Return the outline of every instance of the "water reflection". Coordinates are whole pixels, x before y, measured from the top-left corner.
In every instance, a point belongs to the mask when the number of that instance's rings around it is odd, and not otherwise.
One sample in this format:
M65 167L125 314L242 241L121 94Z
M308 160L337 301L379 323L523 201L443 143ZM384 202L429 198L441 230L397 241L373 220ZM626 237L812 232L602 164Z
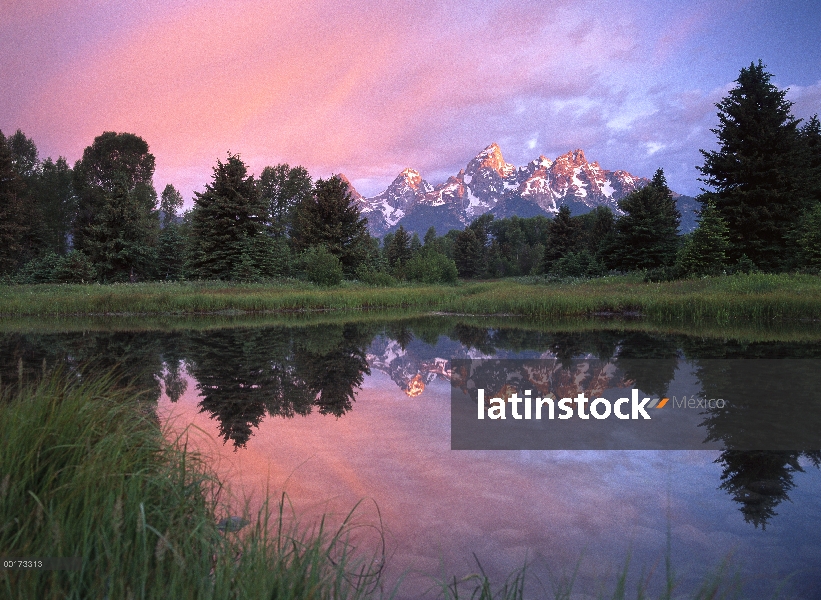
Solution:
M595 331L549 331L537 328L495 326L491 328L456 318L432 318L382 323L348 323L294 328L281 326L168 331L37 333L0 333L0 383L17 383L21 363L24 379L35 379L42 371L43 362L81 371L88 368L114 370L125 384L141 387L155 403L164 390L172 402L182 397L191 381L199 393L199 410L215 419L221 439L239 449L246 445L264 418L305 416L314 411L340 418L353 409L357 393L371 369L382 371L409 397L419 397L434 380L450 378L449 359L482 357L519 358L553 357L566 367L581 356L617 366L624 378L649 394L664 396L683 359L693 365L705 397L716 397L717 391L732 388L738 392L726 410L704 413L705 440L723 442L724 449L717 460L723 469L719 485L738 505L745 520L756 527L768 525L794 486L794 475L806 465L820 465L817 419L807 402L777 403L777 410L758 391L769 384L730 363L712 360L735 358L821 358L821 345L813 342L752 342L614 329ZM756 435L774 430L789 432L795 447L766 451L755 449ZM807 390L806 376L784 373L781 398ZM809 384L821 390L821 372ZM800 380L804 387L790 391L789 383Z

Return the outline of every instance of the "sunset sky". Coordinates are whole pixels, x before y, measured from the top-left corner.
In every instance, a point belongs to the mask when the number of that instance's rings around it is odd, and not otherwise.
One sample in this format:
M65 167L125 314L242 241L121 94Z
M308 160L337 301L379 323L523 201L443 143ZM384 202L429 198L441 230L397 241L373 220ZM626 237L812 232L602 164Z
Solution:
M173 183L188 200L210 180L212 166L229 151L240 154L254 173L279 162L306 166L315 178L343 172L365 196L379 193L404 167L415 167L433 185L454 174L490 142L498 142L507 161L520 166L542 154L551 159L577 147L607 170L624 169L646 178L662 166L674 191L697 195L699 148L715 148L716 102L731 88L741 68L762 58L778 87L789 88L795 116L805 118L821 111L821 2L780 0L658 1L630 0L618 3L580 0L458 2L359 0L228 1L222 0L0 0L0 128L7 136L19 128L36 142L41 157L65 155L72 164L102 131L132 132L144 137L156 159L155 187Z

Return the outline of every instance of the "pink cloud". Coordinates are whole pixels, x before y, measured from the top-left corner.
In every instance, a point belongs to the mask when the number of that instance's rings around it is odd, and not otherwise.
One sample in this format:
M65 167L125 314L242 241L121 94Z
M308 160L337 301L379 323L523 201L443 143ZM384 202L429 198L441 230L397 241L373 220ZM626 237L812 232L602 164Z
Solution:
M18 111L17 120L30 136L45 137L73 159L103 130L133 131L146 139L158 160L158 177L173 178L174 173L198 168L205 183L214 161L228 150L238 152L256 168L279 161L304 164L321 176L343 170L354 176L392 177L395 169L413 163L426 167L459 146L469 154L488 144L495 128L482 123L521 94L581 95L595 86L602 63L631 53L630 36L597 17L579 17L578 7L586 3L568 1L541 8L528 4L470 7L429 2L351 3L346 6L324 0L276 5L249 0L236 3L203 2L169 7L156 4L136 21L121 23L116 33L72 56L38 86L33 101ZM468 140L456 140L441 134L462 118L476 123Z

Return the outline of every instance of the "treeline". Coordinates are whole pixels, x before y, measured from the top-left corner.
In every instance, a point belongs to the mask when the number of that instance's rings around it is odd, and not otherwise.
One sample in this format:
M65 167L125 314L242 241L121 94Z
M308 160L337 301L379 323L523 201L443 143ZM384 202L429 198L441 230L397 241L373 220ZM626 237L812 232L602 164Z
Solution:
M259 281L285 277L301 277L328 286L347 278L384 286L403 280L435 283L467 278L543 275L590 277L612 272L644 271L650 281L754 270L773 272L821 269L821 126L816 115L802 126L760 62L742 70L735 87L719 104L718 151L703 151L702 181L710 188L698 198L701 204L699 227L690 234L679 236L680 214L660 168L648 185L619 201L620 216L605 206L576 217L563 205L553 220L545 217L496 219L488 213L464 228L438 235L433 227L422 238L401 228L379 241L371 236L345 181L339 176L313 181L306 169L282 164L267 167L255 178L238 155L229 154L214 167L212 180L195 196L193 208L182 215L183 198L171 183L158 195L153 185L155 160L143 138L129 133L106 132L95 139L72 168L64 158L39 160L36 144L19 130L7 139L0 131L0 278L17 283L207 279Z

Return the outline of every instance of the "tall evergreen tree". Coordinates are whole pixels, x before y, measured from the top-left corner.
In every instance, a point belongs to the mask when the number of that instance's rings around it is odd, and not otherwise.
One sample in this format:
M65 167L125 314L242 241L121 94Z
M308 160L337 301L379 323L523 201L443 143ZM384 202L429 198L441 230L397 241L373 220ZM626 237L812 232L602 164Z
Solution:
M548 272L552 270L558 260L576 249L580 241L581 232L577 222L572 219L569 207L563 204L556 215L547 227L547 238L544 253L544 271Z
M483 247L473 228L468 227L457 235L453 247L453 259L457 267L459 277L471 278L479 276L483 269Z
M77 197L74 190L73 179L73 172L65 158L60 156L56 162L49 158L45 159L41 164L39 175L36 181L35 195L42 221L41 234L42 250L60 255L66 254L69 250L72 228L77 209Z
M161 280L177 280L183 277L185 244L178 218L178 211L183 207L183 197L172 184L167 184L161 195L160 204L160 211L162 222L162 229L159 235L158 246L158 275Z
M699 169L703 176L702 180L715 192L701 198L702 202L712 201L728 226L731 246L728 252L730 260L738 260L744 254L763 270L776 271L788 268L795 258L796 248L791 235L802 212L808 208L809 195L804 172L806 156L798 139L798 122L791 113L792 103L786 100L786 91L779 90L770 82L771 76L761 61L741 70L736 86L718 105L719 127L711 131L717 135L720 147L717 151L701 151L706 161Z
M658 169L648 185L632 193L618 202L618 207L626 213L616 221L614 260L616 267L627 271L671 266L675 261L678 248L678 232L681 216L667 184L662 170Z
M346 275L351 276L355 273L356 269L367 257L370 246L366 219L361 217L359 208L351 196L346 182L337 175L326 180L320 179L316 182L313 194L300 202L295 209L294 222L291 241L296 251L301 252L311 247L322 245L339 259Z
M413 254L411 247L411 237L401 224L390 240L389 244L386 249L387 258L389 267L394 271L401 270L403 266L409 261Z
M271 233L278 238L285 236L289 231L292 225L294 209L298 204L311 195L313 188L312 180L307 170L302 166L291 167L287 164L279 164L273 167L269 166L264 168L260 175L258 183L259 192L268 209L269 224Z
M0 130L0 275L13 273L19 265L24 242L28 229L23 207L25 187L21 177L15 167L12 153L7 144L6 138Z
M240 157L229 153L226 162L218 161L213 170L213 179L202 193L195 193L194 207L191 213L191 227L189 243L189 258L188 269L195 278L232 280L243 270L259 270L259 257L250 257L251 248L255 247L254 238L266 235L265 221L268 210L257 191L255 179L247 174L247 167Z
M18 257L18 261L21 265L31 260L43 252L44 248L44 231L42 213L38 195L40 164L37 147L32 139L28 137L19 129L5 141L11 153L13 166L19 177L22 184L20 191L22 200L19 217L26 223L25 231L21 240Z
M149 152L148 144L140 137L130 133L105 132L84 150L83 157L75 165L73 174L78 206L73 231L74 247L88 256L97 268L98 276L105 281L119 281L152 275L156 262L156 245L159 232L159 215L156 210L157 196L152 182L155 160Z
M722 272L727 260L726 253L729 246L729 236L726 223L712 204L706 204L700 213L699 225L681 250L679 257L679 263L684 274L697 276L708 275L718 275Z

